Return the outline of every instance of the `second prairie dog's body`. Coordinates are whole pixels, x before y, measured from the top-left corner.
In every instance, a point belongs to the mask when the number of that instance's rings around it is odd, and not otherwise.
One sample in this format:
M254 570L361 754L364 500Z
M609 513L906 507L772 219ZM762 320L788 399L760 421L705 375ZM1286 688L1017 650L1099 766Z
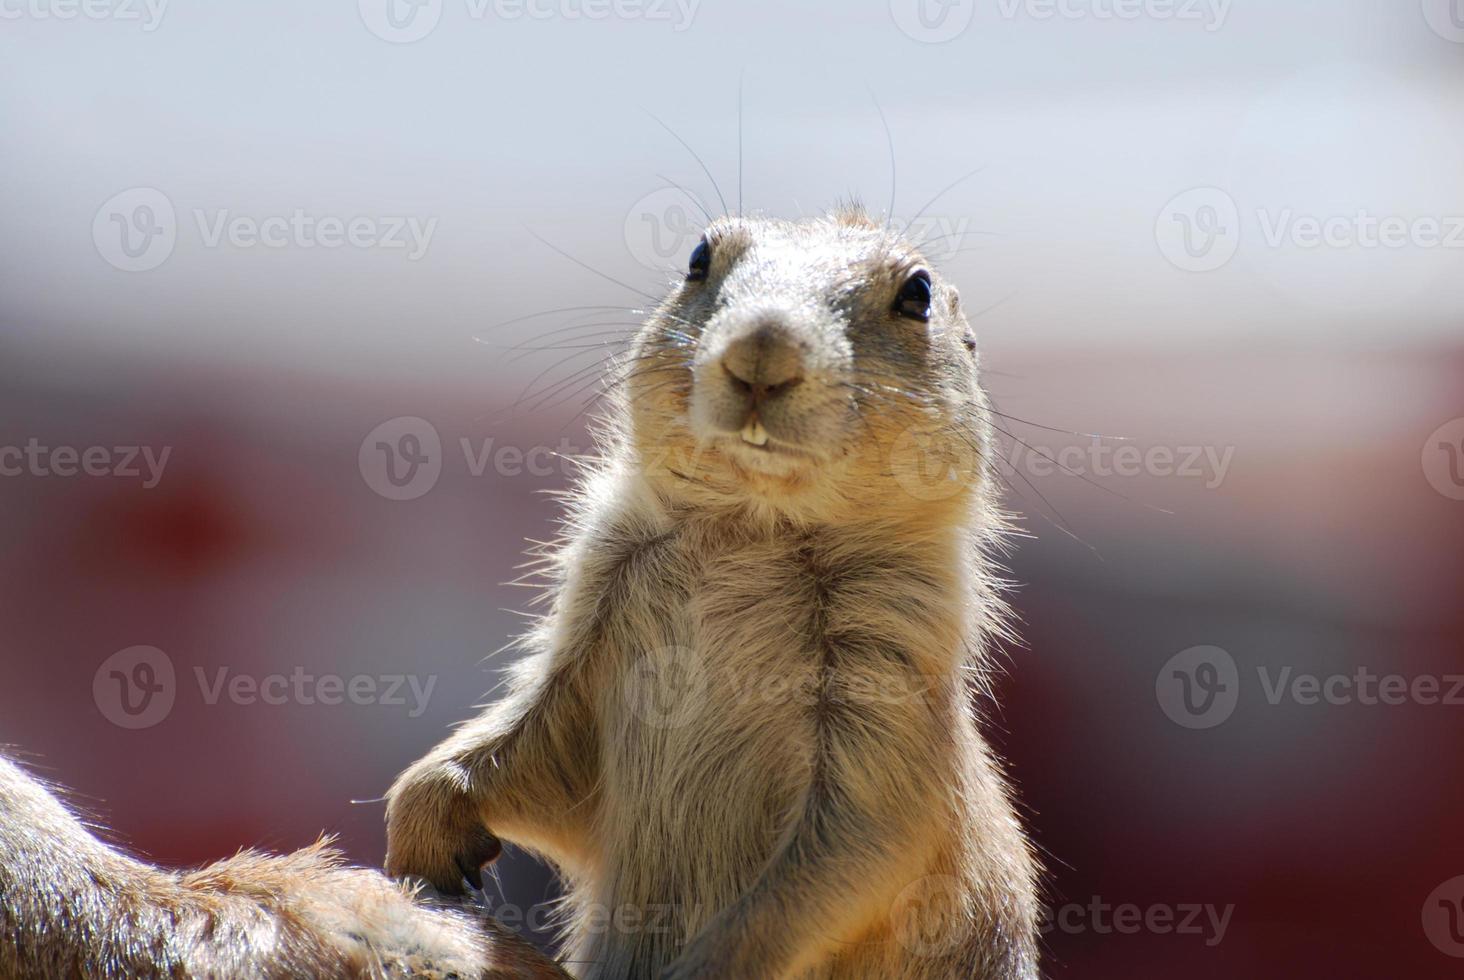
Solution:
M649 320L621 368L601 465L577 489L564 542L547 554L553 608L530 635L510 693L407 770L390 792L388 869L450 889L493 848L483 829L551 858L570 885L566 968L584 978L795 978L799 980L1015 980L1036 977L1034 869L999 771L977 730L974 706L1001 611L987 554L1001 526L989 477L989 426L972 341L954 289L931 274L914 245L855 211L799 223L724 218L711 228L702 274L676 287ZM920 275L930 304L925 320L900 313L921 297Z

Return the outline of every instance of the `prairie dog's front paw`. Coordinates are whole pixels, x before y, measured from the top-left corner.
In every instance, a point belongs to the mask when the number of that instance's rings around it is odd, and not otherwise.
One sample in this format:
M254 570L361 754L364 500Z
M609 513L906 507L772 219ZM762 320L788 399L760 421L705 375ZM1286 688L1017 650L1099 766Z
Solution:
M464 879L475 888L482 889L482 867L498 859L502 843L487 828L479 809L459 787L446 767L419 763L401 775L388 793L386 872L393 877L416 877L424 880L444 895L464 895Z

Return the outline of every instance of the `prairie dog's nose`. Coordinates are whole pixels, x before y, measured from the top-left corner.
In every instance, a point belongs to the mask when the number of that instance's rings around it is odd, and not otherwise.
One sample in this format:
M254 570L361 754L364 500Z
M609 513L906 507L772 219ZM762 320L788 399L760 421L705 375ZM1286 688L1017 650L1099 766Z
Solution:
M751 394L756 401L783 393L803 380L804 368L802 352L787 330L775 325L763 325L729 344L721 359L722 367L738 389Z

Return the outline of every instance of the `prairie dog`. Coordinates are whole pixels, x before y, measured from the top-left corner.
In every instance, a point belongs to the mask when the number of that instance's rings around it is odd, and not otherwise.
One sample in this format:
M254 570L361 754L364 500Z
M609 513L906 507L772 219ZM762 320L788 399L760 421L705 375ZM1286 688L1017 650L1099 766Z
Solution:
M428 907L407 890L376 872L345 866L340 855L322 844L287 856L269 856L248 851L195 872L173 873L140 862L97 840L40 782L0 755L0 978L7 980L134 980L148 978L231 980L249 978L455 978L465 980L553 980L566 974L506 930L445 909Z
M509 693L403 773L389 791L387 871L460 892L505 838L549 858L568 885L565 966L583 979L1012 980L1037 977L1035 866L998 767L976 727L975 698L1003 612L989 555L1004 527L992 482L990 429L974 341L955 290L907 239L852 208L809 221L724 217L713 224L619 366L601 438L603 458L575 489L562 541L544 552L551 608L524 639Z

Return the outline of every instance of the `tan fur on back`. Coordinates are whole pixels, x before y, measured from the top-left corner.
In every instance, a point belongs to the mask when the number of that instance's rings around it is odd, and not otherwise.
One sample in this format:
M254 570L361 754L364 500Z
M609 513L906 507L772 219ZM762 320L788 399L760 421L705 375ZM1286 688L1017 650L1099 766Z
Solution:
M340 855L322 844L291 855L273 856L247 852L192 873L167 872L133 859L98 841L42 784L0 756L0 978L7 980L133 980L137 978L239 978L456 978L552 980L564 974L513 935L455 912L430 908L377 872L346 866Z

